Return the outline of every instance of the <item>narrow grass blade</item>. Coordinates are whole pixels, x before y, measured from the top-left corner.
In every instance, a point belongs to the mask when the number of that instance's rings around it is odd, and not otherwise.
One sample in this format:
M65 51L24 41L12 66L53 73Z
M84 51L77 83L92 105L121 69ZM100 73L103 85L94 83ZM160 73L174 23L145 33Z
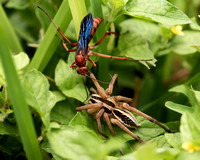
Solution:
M42 41L33 58L29 66L28 65L28 70L30 70L33 68L34 68L40 71L43 71L48 63L52 57L54 52L59 44L61 44L60 40L56 35L57 31L55 27L51 24L46 33ZM58 11L53 20L58 27L61 27L62 32L64 33L64 32L67 28L71 20L71 14L67 0L64 0L61 5Z
M0 5L0 14L1 16L0 27L3 28L4 32L6 36L5 38L7 39L8 45L11 52L12 53L17 54L22 51L23 51L22 47L18 39L10 22L9 21L7 16L1 4Z
M37 141L36 134L34 129L33 122L31 116L31 114L25 100L25 95L24 95L20 81L17 75L15 67L11 57L9 45L7 42L6 33L5 35L4 30L0 25L0 56L3 66L6 77L8 87L9 97L11 101L14 110L15 116L19 131L22 141L24 149L29 160L40 160L42 159L39 146Z
M103 81L109 81L109 59L105 58L100 58L99 61L99 69L98 78L102 80ZM99 0L94 0L96 1L90 0L91 5L92 9L92 13L94 17L98 17L98 16L103 18L103 14L101 6L101 1ZM106 32L105 27L105 22L106 21L102 22L101 26L100 26L95 34L96 38L97 38L97 41L101 39L105 33ZM101 49L101 53L105 54L109 54L107 52L107 46L108 40L106 39L105 38L103 42L102 40L102 42L99 46Z
M87 15L86 4L85 6L85 1L81 0L68 0L70 8L72 15L75 28L77 36L77 40L78 38L80 28L80 24L84 16L85 17Z

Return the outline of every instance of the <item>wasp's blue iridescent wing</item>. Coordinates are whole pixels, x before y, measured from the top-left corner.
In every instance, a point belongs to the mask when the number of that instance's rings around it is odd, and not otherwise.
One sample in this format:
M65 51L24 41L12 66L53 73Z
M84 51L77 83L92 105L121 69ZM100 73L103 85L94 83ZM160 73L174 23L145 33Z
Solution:
M82 50L82 54L85 56L86 56L88 48L88 44L91 38L91 33L93 26L93 18L91 13L90 13L82 20L81 25L79 36L78 44L77 49L77 53L81 50Z

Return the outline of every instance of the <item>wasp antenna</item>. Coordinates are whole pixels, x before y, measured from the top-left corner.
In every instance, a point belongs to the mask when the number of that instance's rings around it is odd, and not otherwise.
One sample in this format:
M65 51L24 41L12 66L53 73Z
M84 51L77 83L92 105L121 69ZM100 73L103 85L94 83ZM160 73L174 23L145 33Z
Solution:
M41 10L48 16L52 23L55 27L58 31L59 29L56 25L53 20L47 12L39 6L36 7L39 8Z

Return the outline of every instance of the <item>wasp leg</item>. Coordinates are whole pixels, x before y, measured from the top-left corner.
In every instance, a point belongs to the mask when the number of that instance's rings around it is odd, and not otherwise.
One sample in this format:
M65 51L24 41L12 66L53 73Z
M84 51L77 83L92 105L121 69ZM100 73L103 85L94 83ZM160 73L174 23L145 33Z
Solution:
M135 59L123 57L119 57L108 55L98 53L90 51L89 51L88 55L90 56L91 55L96 55L100 57L108 58L122 60L136 61L152 61L152 59Z
M108 34L119 34L116 32L106 31L103 37L95 44L91 46L89 46L89 49L91 49L100 44L105 38Z
M126 109L139 115L145 118L151 122L155 123L156 124L162 128L166 131L170 133L175 132L168 129L168 128L163 125L153 118L146 114L140 111L133 107L132 107L126 103L122 103L122 107Z
M112 118L111 121L112 123L118 126L126 132L136 140L140 142L140 143L144 143L144 141L138 136L133 133L127 128L119 121L116 119Z
M88 59L92 64L95 68L96 66L96 65L92 60L88 58Z

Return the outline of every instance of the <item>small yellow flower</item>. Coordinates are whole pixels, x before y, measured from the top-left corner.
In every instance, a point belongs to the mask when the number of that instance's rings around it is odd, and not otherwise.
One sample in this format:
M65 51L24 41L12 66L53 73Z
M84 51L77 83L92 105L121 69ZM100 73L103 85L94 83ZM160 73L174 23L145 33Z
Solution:
M186 150L191 153L193 153L195 151L200 150L200 147L198 146L194 146L191 142L187 142L182 144L182 148Z
M182 26L178 25L176 26L172 26L171 30L174 34L183 36L184 34L182 31Z

